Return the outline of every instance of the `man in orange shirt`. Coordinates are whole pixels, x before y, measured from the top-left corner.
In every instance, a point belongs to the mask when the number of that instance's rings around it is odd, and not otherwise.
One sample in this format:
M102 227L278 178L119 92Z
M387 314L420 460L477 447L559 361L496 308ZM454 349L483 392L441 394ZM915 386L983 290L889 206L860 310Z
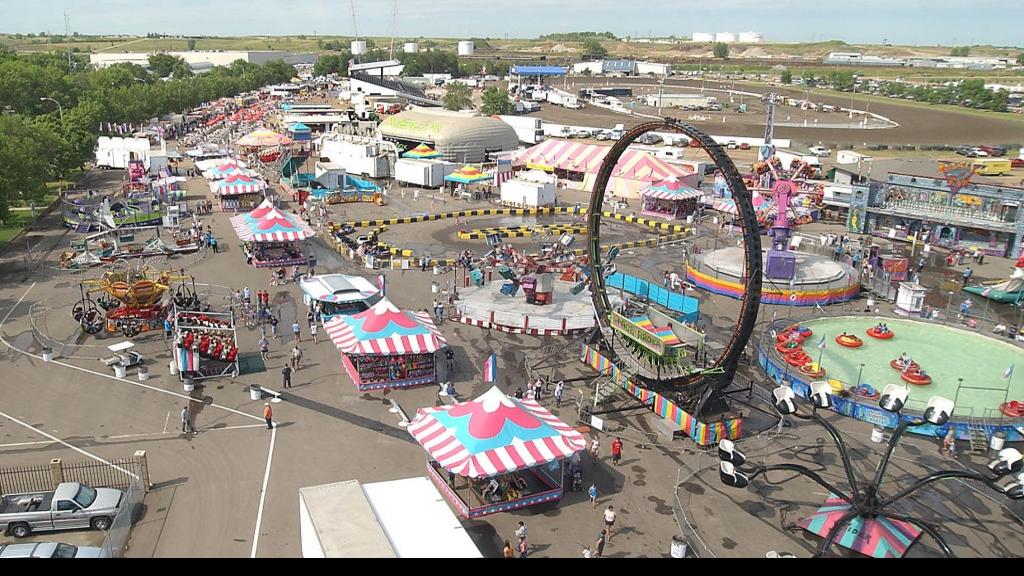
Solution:
M267 429L273 429L273 424L272 420L273 414L269 402L264 405L263 415L267 425Z

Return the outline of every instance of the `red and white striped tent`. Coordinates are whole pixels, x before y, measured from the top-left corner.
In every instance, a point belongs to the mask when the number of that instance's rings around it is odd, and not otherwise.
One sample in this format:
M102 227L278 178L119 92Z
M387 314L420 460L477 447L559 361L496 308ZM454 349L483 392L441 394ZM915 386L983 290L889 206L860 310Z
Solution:
M255 177L242 174L236 174L219 180L215 180L210 183L210 188L212 193L222 196L226 196L260 192L264 191L267 187L266 182L261 179Z
M586 441L582 434L560 420L535 401L510 398L495 386L477 399L449 406L420 409L407 429L439 465L454 474L472 478L484 478L530 468L567 458L585 449Z
M700 198L704 195L702 191L685 186L678 178L673 177L652 185L642 192L642 197L660 200L670 200L674 201Z
M342 353L352 355L386 355L429 354L446 347L447 343L427 312L413 312L400 310L385 298L383 298L367 310L351 316L337 316L325 324L325 329L331 339Z
M247 242L265 243L270 242L287 242L304 240L315 235L315 231L299 218L286 213L273 206L269 200L265 200L258 208L247 214L238 215L231 218L231 223L240 240Z

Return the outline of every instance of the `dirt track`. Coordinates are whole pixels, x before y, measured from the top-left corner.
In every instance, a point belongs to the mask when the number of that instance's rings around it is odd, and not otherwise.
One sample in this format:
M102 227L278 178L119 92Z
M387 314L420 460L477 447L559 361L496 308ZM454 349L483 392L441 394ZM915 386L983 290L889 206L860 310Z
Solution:
M868 144L958 145L971 144L1004 144L1024 141L1024 124L1005 120L994 116L988 117L939 109L926 109L894 102L892 103L871 102L870 111L889 118L900 124L898 128L879 130L777 127L775 133L779 138L789 138L806 143L852 144L859 147ZM595 107L589 107L583 110L571 110L551 105L542 105L542 110L534 115L549 121L568 124L610 128L619 122L631 128L645 120ZM710 122L690 121L712 133L755 137L764 134L763 123L721 123L721 113L705 113L717 119ZM573 78L574 90L589 84L636 87L656 84L653 78L601 79ZM812 96L812 100L823 103L849 107L852 101L848 97ZM701 86L701 81L670 79L667 85L687 89ZM772 88L774 92L803 97L803 90ZM678 110L663 113L685 119L692 113ZM736 89L757 92L765 88L736 85ZM707 88L719 88L733 85L705 82ZM861 108L865 106L864 100L854 100L854 107Z

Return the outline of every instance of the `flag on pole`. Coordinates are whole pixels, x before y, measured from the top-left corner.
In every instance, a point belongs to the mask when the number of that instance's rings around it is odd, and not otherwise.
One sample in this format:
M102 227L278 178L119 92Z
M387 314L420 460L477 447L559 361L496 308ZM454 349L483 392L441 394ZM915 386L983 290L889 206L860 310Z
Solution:
M386 296L386 277L382 274L378 276L377 280L378 286L382 296Z
M492 353L485 362L483 366L483 376L484 382L496 382L496 375L497 365L496 367L497 358L496 354Z
M826 339L824 334L818 343L817 346L819 350L823 350L826 346Z
M1007 379L1011 377L1014 371L1014 366L1016 366L1012 364L1004 371L1003 376L1004 379Z

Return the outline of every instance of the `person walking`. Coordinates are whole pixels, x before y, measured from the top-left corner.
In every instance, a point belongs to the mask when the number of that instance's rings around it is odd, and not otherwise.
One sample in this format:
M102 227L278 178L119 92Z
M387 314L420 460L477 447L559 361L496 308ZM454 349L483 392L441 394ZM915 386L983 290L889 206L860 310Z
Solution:
M164 338L165 340L171 337L172 335L173 326L169 318L165 318L163 322L164 332Z
M318 343L317 333L318 329L316 321L311 322L309 327L310 331L311 338L314 344Z
M272 423L273 413L270 405L267 401L264 405L263 416L266 423L268 429L273 429L273 421Z
M542 380L539 379L534 382L533 389L533 400L538 403L541 401L542 389Z
M593 558L599 558L603 556L604 549L606 544L606 532L602 530L595 544L592 554Z
M248 286L244 286L242 294L243 300L246 304L251 304L251 298L252 294L251 290Z
M286 388L291 388L291 376L293 371L290 365L287 365L282 368L282 387L288 389Z
M613 527L615 523L616 517L613 506L610 504L604 513L604 520L605 530L602 532L605 533L608 540L612 537L613 531Z
M519 539L518 545L519 553L519 558L528 558L528 543L526 538L523 537Z
M188 433L196 434L196 431L192 422L192 415L189 406L185 405L182 410L180 417L181 417L182 431L183 434Z
M503 550L503 558L514 558L514 551L509 541L505 539Z
M271 328L272 338L276 339L279 337L278 332L278 326L279 322L277 318L272 314L270 316L270 322Z
M612 455L613 465L617 466L622 456L623 443L619 437L617 437L612 441L610 446Z
M972 268L969 265L965 270L962 275L963 279L963 283L966 287L970 279L973 274Z
M269 361L269 342L265 336L260 337L259 343L259 347L261 355L261 359L265 361Z
M446 367L449 374L451 374L454 370L455 360L454 362L455 356L454 352L450 347L445 350L446 363Z
M527 528L524 521L519 521L518 526L515 532L516 537L522 540L526 539L527 535Z
M295 343L301 342L300 332L301 330L300 324L296 321L292 325L292 331Z
M562 397L564 392L564 381L560 380L556 385L554 392L554 396L556 401L556 407L560 407L562 401Z
M302 353L299 347L296 345L292 347L291 356L291 363L292 369L297 371L300 367L302 357Z
M594 437L591 444L590 449L591 455L594 460L597 461L599 457L600 442L598 437Z
M599 495L598 489L596 488L596 484L592 484L588 490L588 495L594 509L596 509L597 504L597 500Z
M210 233L209 235L208 242L214 253L219 253L218 243L217 238Z

